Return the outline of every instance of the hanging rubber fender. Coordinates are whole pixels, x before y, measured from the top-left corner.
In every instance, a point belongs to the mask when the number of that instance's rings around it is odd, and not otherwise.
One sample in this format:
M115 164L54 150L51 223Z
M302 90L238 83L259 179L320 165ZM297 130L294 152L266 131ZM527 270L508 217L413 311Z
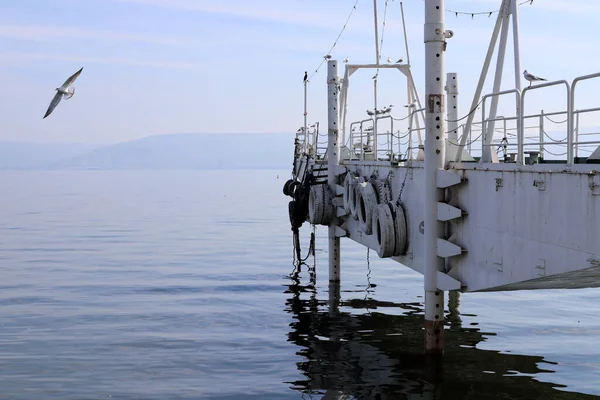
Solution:
M332 201L332 198L329 187L326 185L321 184L311 186L309 194L308 209L308 219L311 224L324 225L329 225L333 218L335 211Z
M394 221L395 232L396 240L396 244L394 252L394 256L398 256L406 254L408 241L408 235L407 222L404 210L402 204L397 204L394 202L389 202L388 204L391 210Z
M354 177L351 173L347 173L344 182L344 191L343 200L344 210L348 213L352 213L352 203L355 190L358 182L358 178Z
M359 206L358 201L359 192L361 188L361 184L365 184L363 183L365 182L361 183L357 178L356 182L351 188L349 195L350 209L350 213L352 217L356 220L358 220L358 210Z
M302 203L304 197L306 193L305 192L306 190L304 186L300 184L300 185L295 186L295 188L292 196L298 203Z
M286 181L283 187L283 193L285 196L289 196L290 195L289 188L290 184L294 182L294 180L292 179L290 179Z
M305 220L305 215L302 215L301 207L294 201L290 201L288 206L289 218L292 229L296 229L300 228Z
M362 230L365 234L370 235L372 234L372 217L373 211L377 203L377 196L374 186L369 182L365 182L360 184L357 192L358 214Z
M394 253L396 245L395 223L392 214L391 210L388 204L380 204L374 207L372 221L373 226L372 228L378 244L377 251L378 256L382 258L391 257Z
M377 180L373 183L377 192L379 204L385 204L392 200L391 188L387 180Z
M301 186L301 183L297 181L293 181L288 187L288 195L292 197L294 197L295 192L298 187Z

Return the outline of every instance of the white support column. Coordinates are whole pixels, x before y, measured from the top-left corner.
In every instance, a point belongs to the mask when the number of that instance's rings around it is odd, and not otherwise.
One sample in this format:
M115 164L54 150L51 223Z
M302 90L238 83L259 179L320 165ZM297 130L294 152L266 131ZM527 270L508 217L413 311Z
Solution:
M304 84L304 123L303 127L304 129L304 133L305 137L308 137L307 126L307 87L308 81L305 81Z
M515 78L515 88L520 91L522 90L521 81L521 77L520 50L520 41L519 26L518 7L517 0L511 0L511 9L513 28L513 42L514 56Z
M448 132L448 143L446 147L447 151L446 158L448 160L454 159L457 151L459 150L458 145L458 81L456 73L448 73L446 82L447 104L447 116L448 124L447 128Z
M378 78L379 69L377 69L376 74L374 80L374 102L373 131L373 150L376 161L377 157L378 136L377 132L378 126L377 113L376 115L378 104L378 96L377 92ZM378 29L378 19L377 4L377 0L373 0L374 21L375 29L375 38L376 60L376 64L379 65L380 63L379 40Z
M339 109L339 100L340 82L338 74L338 60L328 60L328 72L327 76L328 88L328 158L328 183L333 194L337 193L335 187L338 182L337 169L340 157L339 153L340 149L339 136L339 122L340 118ZM328 237L329 243L329 281L340 281L340 238L336 236L337 218L334 218L329 227Z
M496 93L500 92L501 86L508 34L510 10L510 5L505 1L499 13L502 15L502 28L497 60L496 71L492 93ZM484 134L482 139L484 144L481 162L492 162L496 161L493 156L495 153L491 145L493 139L499 99L499 96L495 96L491 98L491 104L489 117L490 121L486 124L482 120L482 127Z
M456 73L448 73L447 75L446 90L448 94L448 108L447 112L448 120L448 139L457 144L458 138L458 93L458 81Z
M444 296L443 291L438 289L437 275L439 270L444 270L444 259L437 256L437 240L443 235L444 223L437 220L437 202L443 200L444 190L437 188L436 179L437 170L445 168L445 136L444 53L446 47L445 38L444 15L444 0L425 0L425 27L424 31L426 72L425 76L426 88L426 129L424 166L425 170L424 223L424 263L425 315L425 353L430 354L442 354L444 347L444 328L443 324Z
M477 106L482 93L483 88L494 52L497 40L503 20L501 11L498 15L493 33L490 42L480 77L477 86L465 125L465 129L463 129L463 133L460 144L460 149L457 153L455 160L457 162L461 161L462 153L468 138L470 137L472 123L475 115L475 109ZM507 0L503 0L500 10L504 9Z

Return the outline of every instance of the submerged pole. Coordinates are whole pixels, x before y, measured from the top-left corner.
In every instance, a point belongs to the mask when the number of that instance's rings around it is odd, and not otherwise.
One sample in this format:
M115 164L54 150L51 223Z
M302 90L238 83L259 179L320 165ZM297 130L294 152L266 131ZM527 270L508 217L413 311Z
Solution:
M328 60L328 67L327 79L328 87L328 149L327 153L328 171L328 182L331 192L333 193L332 198L335 197L338 177L337 171L339 163L339 153L340 149L339 138L339 100L340 82L338 74L338 60ZM329 281L340 281L340 238L336 236L337 217L335 215L329 226L328 234L329 250Z
M445 85L444 64L444 53L446 46L446 34L444 24L444 0L425 0L425 26L424 33L426 69L425 73L426 93L426 129L424 167L425 171L424 220L424 252L425 326L425 353L430 354L443 354L444 346L444 292L438 289L437 272L444 269L444 259L437 256L437 240L442 237L444 229L444 223L437 220L437 203L443 200L444 193L443 189L438 189L436 182L437 171L445 168L445 117L444 112L445 100L444 89Z

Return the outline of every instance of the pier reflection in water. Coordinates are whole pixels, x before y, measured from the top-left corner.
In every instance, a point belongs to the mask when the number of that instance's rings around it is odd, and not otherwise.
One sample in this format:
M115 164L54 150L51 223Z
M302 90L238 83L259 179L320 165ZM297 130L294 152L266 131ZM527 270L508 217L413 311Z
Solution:
M286 292L286 311L292 314L294 321L290 325L288 340L298 346L297 354L304 359L296 364L304 379L289 383L293 390L300 391L300 398L325 399L579 399L597 399L597 397L563 391L561 385L536 381L536 375L553 373L553 363L541 357L503 353L475 348L478 344L495 333L480 331L477 327L463 327L459 310L460 293L450 293L446 318L446 349L444 359L434 359L423 356L423 309L421 303L395 303L378 301L370 297L369 287L363 292L340 292L340 286L330 284L328 294L317 292L314 273L307 265L302 265L301 272L297 269L291 276Z

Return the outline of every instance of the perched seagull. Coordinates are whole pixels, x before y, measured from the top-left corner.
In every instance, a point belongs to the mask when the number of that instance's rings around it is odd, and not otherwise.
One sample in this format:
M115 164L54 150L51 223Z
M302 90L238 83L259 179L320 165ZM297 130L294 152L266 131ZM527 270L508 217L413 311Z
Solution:
M391 63L392 61L391 57L388 57L387 60L388 63Z
M308 80L307 70L306 72L305 70L304 79L303 77L303 81L305 84Z
M348 63L349 61L349 57L346 57L343 61L344 63Z
M323 57L328 60L332 58L332 55L330 54L328 54Z
M403 59L401 58L397 61L395 62L398 63L402 63L403 61Z
M55 89L57 92L50 104L43 118L43 119L50 115L59 103L63 97L67 100L73 96L75 92L75 88L71 86L83 70L83 67L75 73L66 80L61 87Z
M390 105L390 106L383 109L383 113L387 113L391 112L391 111L393 107L393 105Z
M525 79L530 82L530 86L529 84L530 87L532 83L534 81L546 81L547 79L539 77L530 73L526 70L523 73Z
M376 114L376 110L375 112L370 110L368 110L366 111L369 116L372 116Z

